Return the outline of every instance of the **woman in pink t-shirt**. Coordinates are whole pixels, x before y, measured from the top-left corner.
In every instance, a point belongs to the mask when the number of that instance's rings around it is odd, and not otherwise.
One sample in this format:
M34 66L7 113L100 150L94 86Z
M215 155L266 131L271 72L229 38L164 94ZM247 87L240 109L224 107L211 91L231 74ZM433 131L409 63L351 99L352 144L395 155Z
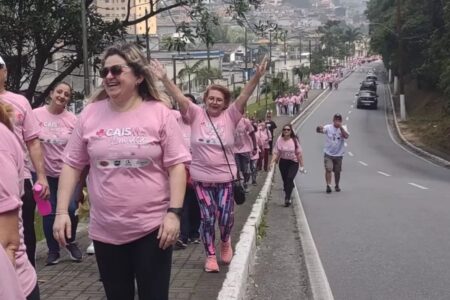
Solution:
M68 214L70 200L83 169L90 166L87 184L91 204L89 234L94 243L97 263L107 299L134 299L136 279L139 299L168 299L172 256L172 245L178 240L186 180L185 163L189 163L191 156L185 145L176 120L169 108L169 103L164 103L157 89L145 57L137 47L131 44L123 44L108 48L104 53L99 74L103 80L101 88L92 96L91 101L81 113L64 152L64 163L59 181L58 200L54 230L54 235L61 245L66 246L66 237L71 239L71 221Z
M48 251L46 265L54 265L58 263L60 258L60 248L57 241L53 238L53 226L55 218L57 199L57 194L59 179L63 162L63 151L74 128L77 120L76 116L65 109L72 96L72 88L68 83L62 82L55 85L50 94L50 99L49 104L33 110L33 113L38 121L40 128L39 138L43 147L44 160L46 173L50 191L50 200L52 208L52 214L43 217L43 225ZM82 253L75 242L78 221L78 217L74 215L77 208L76 202L80 195L81 190L78 185L73 196L69 208L69 214L72 224L71 239L67 241L66 248L72 260L78 262L82 260ZM36 179L36 173L32 172L33 179Z
M12 131L13 127L10 121L10 115L14 112L12 108L0 102L0 163L2 170L0 173L0 247L4 256L5 251L9 261L5 261L3 256L0 260L0 299L19 299L36 300L40 299L36 273L31 263L28 259L24 242L23 225L21 214L22 206L21 196L23 192L24 170L25 169L23 152L19 143ZM2 293L5 287L7 289L6 293ZM15 274L10 272L11 269L15 270ZM16 285L18 280L20 286ZM9 283L7 287L3 285ZM10 294L15 297L9 297Z
M265 122L261 121L258 125L258 129L256 134L257 138L261 141L262 145L257 165L257 169L260 170L264 169L265 172L269 171L268 170L268 161L270 149L270 143L272 140L272 136L271 132L267 127Z
M255 74L247 84L238 98L231 104L231 92L225 87L216 84L208 87L204 95L205 109L194 104L186 98L175 84L168 77L165 69L158 61L152 61L152 69L154 74L164 85L169 94L178 102L182 115L191 126L192 163L190 169L199 202L202 218L202 225L201 235L207 256L204 268L206 272L219 272L219 267L217 262L215 244L215 229L216 217L218 219L221 236L221 259L224 264L229 264L233 256L230 236L234 221L233 179L237 178L235 161L233 156L234 136L235 129L243 114L248 100L265 72L268 58L264 58L263 62L257 66ZM225 149L226 155L222 148L222 144Z
M285 206L287 207L291 205L291 196L294 186L294 181L300 165L300 172L305 173L302 153L302 149L299 141L293 130L292 125L288 124L284 126L283 125L282 134L277 140L271 165L273 165L279 162L279 167L284 186L285 196Z

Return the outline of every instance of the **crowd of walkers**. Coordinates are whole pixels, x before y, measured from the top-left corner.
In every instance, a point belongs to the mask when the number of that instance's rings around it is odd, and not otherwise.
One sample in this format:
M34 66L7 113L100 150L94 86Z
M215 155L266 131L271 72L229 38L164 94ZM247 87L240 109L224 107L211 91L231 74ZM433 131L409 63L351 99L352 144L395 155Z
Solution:
M36 242L34 220L37 200L48 201L50 209L43 215L43 228L48 250L46 265L50 266L59 263L61 249L65 249L73 261L78 262L84 258L76 243L78 218L75 212L83 197L82 188L87 188L90 205L89 236L94 243L88 252L94 252L107 299L134 299L135 285L140 299L168 299L173 249L185 249L190 243L203 244L205 253L204 271L211 273L220 272L219 264L228 265L233 257L231 234L234 225L236 182L242 182L244 191L248 193L250 184L256 185L258 171L267 171L278 163L283 180L286 206L291 204L295 176L298 171L305 173L301 144L291 125L283 126L282 135L274 141L274 131L277 127L269 111L264 121L245 116L247 102L267 70L267 57L257 66L253 76L236 99L232 99L230 91L224 86L212 84L204 94L204 107L196 103L195 97L183 93L167 75L165 66L156 60L148 61L136 45L126 43L113 46L106 50L101 61L100 76L103 82L78 117L66 109L73 95L72 87L64 81L54 85L46 105L32 110L26 98L5 90L7 66L0 56L0 163L3 168L0 179L0 295L6 299L40 300L35 267ZM311 86L301 83L298 95L285 95L277 99L277 114L298 114ZM342 155L342 146L329 143L326 159L327 193L330 185L331 171L340 171L341 160L334 155ZM320 127L317 131L331 136L340 133L341 123L335 121L336 126ZM218 260L216 245L216 222L220 231ZM345 129L341 137L349 138Z
M78 117L66 110L73 94L70 84L62 82L55 85L45 106L32 110L28 101L23 97L5 90L7 66L0 58L0 160L3 166L0 183L0 235L1 295L9 295L8 299L40 299L35 268L35 254L34 215L38 199L50 202L50 212L43 214L43 229L48 247L47 266L59 263L61 246L67 250L74 261L82 261L82 253L75 242L78 219L74 212L82 195L81 190L86 183L91 207L90 214L89 235L93 242L100 276L108 299L134 299L136 281L140 299L168 299L172 252L172 246L186 247L189 242L203 242L206 255L204 268L206 272L219 272L219 264L216 257L215 228L217 220L220 231L220 262L230 264L233 254L230 237L234 222L234 206L233 187L235 178L241 178L247 188L250 181L255 184L257 166L267 168L273 128L267 128L266 123L256 124L244 117L246 103L266 70L267 59L263 60L239 97L232 102L230 90L220 85L211 85L204 94L205 109L201 108L190 95L184 95L168 77L163 66L157 61L149 62L135 45L123 44L108 48L104 54L100 74L103 84L91 97L89 103ZM157 87L157 80L161 81L170 98Z

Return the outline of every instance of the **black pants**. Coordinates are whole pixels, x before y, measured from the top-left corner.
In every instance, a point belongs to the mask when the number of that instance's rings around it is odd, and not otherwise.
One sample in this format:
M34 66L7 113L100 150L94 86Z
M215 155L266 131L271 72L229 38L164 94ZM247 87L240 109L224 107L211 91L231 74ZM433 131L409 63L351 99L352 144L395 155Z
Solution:
M94 241L95 253L100 274L106 294L108 300L133 300L135 293L135 279L137 283L139 299L144 300L168 300L170 277L172 261L172 247L165 250L159 249L159 241L157 237L158 230L155 231L140 239L124 245L115 245Z
M36 239L34 222L35 218L36 202L34 201L32 188L32 184L30 179L26 179L24 182L24 194L21 199L23 203L22 210L22 217L24 232L23 230L24 238L24 242L26 246L26 250L28 258L32 265L35 266Z
M280 159L279 166L280 171L282 178L284 186L285 195L285 199L290 199L294 186L294 180L296 176L299 169L299 163L297 162L291 161L293 160Z
M187 186L186 191L185 197L183 205L183 212L181 220L181 231L180 238L184 243L188 243L188 239L197 239L201 236L199 232L201 220L200 210L196 194L194 188L191 186Z
M40 292L38 284L36 284L36 285L32 292L27 296L26 300L40 300Z

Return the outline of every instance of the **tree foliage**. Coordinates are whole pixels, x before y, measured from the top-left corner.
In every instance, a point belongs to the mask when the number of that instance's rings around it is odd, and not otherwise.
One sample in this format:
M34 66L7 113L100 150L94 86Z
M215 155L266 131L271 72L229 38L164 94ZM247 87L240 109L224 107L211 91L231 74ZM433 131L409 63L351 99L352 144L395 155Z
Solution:
M355 42L361 39L362 35L359 29L353 28L347 25L345 22L331 20L327 21L325 25L319 27L317 31L320 36L320 41L322 46L321 53L326 57L333 57L339 59L343 59L350 56L354 55L355 46Z
M450 98L450 0L402 0L400 35L404 45L404 73L416 78L420 87L439 88ZM369 0L366 14L371 24L370 28L371 48L382 55L385 65L393 69L395 73L398 73L399 58L397 54L398 40L396 5L395 0Z
M83 59L82 54L81 1L37 0L0 0L0 53L7 62L8 66L8 90L23 92L30 101L35 96L34 106L42 104L53 86L81 66ZM128 8L124 19L111 22L104 21L96 12L96 8L92 4L94 0L85 0L88 12L88 34L89 56L94 57L100 53L108 46L125 37L127 26L135 25L166 11L179 7L185 7L193 22L181 24L178 31L183 33L183 37L195 42L195 38L210 44L214 42L208 30L205 30L205 24L217 24L216 17L209 12L203 1L199 0L149 0L150 8L145 16L135 19L131 13L134 4L134 0L127 0ZM262 0L222 0L228 7L228 16L242 24L246 22L245 14L261 5ZM55 70L52 63L58 59L58 70ZM50 80L44 87L39 88L46 78Z

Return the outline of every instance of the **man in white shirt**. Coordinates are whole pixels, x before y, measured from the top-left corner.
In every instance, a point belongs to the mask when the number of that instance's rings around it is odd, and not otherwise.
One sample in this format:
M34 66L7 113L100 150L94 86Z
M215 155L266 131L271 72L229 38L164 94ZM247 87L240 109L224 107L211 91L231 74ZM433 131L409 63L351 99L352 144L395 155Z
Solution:
M325 134L326 140L324 151L325 176L327 186L326 189L327 194L332 192L331 185L333 171L334 173L336 193L342 191L339 185L340 181L340 174L342 170L342 162L345 151L345 140L350 137L345 125L342 124L342 116L339 114L335 114L333 118L333 124L329 124L324 126L318 126L316 130L319 133Z

